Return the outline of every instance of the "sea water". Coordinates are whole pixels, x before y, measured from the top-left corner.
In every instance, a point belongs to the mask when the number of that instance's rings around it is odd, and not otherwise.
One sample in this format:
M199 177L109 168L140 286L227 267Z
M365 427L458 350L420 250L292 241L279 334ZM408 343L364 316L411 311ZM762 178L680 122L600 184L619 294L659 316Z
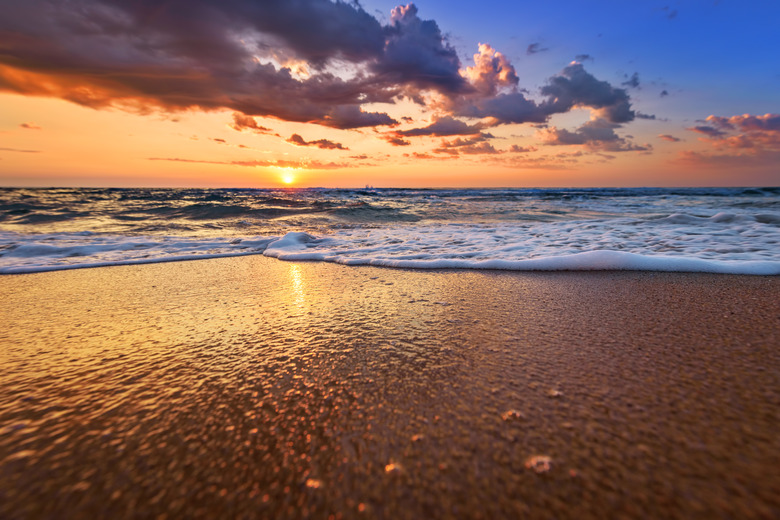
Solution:
M0 188L0 273L4 274L256 254L287 260L325 261L344 264L431 269L586 270L616 269L780 275L780 188L489 189L30 189Z

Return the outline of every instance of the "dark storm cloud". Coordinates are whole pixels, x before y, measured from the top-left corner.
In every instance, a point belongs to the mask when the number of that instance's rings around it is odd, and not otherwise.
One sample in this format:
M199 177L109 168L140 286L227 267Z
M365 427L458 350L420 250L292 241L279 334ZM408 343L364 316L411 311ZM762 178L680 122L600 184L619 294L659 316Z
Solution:
M391 14L391 23L385 30L387 38L383 56L372 68L380 77L393 83L408 84L422 89L429 88L445 92L457 92L468 89L468 85L459 72L460 62L456 52L445 40L436 22L431 20L423 20L418 17L418 11L414 3L394 8Z
M322 139L311 141L306 141L298 134L293 134L286 142L299 146L314 146L323 149L328 149L349 150L343 144L331 141L327 139Z
M361 112L361 103L389 101L402 90L400 86L360 75L347 81L331 73L316 71L308 77L295 77L286 64L302 60L316 68L333 58L355 63L383 60L384 38L381 24L355 4L317 0L270 1L228 0L218 3L205 0L165 1L72 0L66 3L53 0L26 0L5 6L0 25L0 89L26 94L58 97L95 108L114 106L148 111L157 108L169 110L229 108L249 116L270 116L285 120L316 123L343 129L396 123L386 114Z
M519 76L507 58L487 44L480 45L473 67L464 67L435 21L421 19L414 4L396 7L385 26L358 3L326 0L92 0L27 0L5 3L0 21L0 91L60 98L94 108L116 107L139 112L230 109L235 112L231 128L272 134L253 117L270 117L293 122L311 123L341 129L399 125L398 121L381 111L363 110L367 104L392 103L405 97L437 111L439 118L427 127L379 134L394 146L409 143L404 137L472 135L487 127L505 124L546 123L552 115L583 107L592 109L598 117L617 124L635 119L627 92L595 78L579 63L572 63L542 86L539 101L519 87ZM535 54L544 50L538 43L528 46ZM483 119L478 123L468 123L456 118Z

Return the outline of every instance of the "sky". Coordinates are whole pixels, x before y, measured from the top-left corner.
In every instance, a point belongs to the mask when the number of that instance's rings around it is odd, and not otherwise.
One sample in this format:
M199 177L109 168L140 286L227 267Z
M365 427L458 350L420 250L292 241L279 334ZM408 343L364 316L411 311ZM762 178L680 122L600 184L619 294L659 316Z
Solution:
M422 0L404 4L389 1L269 0L0 0L0 186L276 187L280 186L363 187L726 186L778 186L780 181L780 4L777 0L507 1Z

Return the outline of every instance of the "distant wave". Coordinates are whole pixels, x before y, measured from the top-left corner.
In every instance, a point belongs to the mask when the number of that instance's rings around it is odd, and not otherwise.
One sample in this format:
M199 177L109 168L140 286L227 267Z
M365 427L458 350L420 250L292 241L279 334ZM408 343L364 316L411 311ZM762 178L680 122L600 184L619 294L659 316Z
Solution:
M776 274L780 253L780 188L770 188L416 189L205 190L201 189L0 189L0 274L254 254L262 254L288 260L314 260L356 265L379 265L393 267L487 269L634 269Z

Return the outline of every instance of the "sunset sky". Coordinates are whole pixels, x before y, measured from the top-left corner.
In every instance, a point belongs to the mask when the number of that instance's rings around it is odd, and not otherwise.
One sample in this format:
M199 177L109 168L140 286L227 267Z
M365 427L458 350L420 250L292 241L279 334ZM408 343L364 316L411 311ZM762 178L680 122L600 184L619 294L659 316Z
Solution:
M327 0L0 0L0 186L134 186L273 187L282 185L335 187L584 186L778 186L780 181L780 5L777 0L595 1L568 0L555 2L427 0L402 5L383 0L335 3Z

